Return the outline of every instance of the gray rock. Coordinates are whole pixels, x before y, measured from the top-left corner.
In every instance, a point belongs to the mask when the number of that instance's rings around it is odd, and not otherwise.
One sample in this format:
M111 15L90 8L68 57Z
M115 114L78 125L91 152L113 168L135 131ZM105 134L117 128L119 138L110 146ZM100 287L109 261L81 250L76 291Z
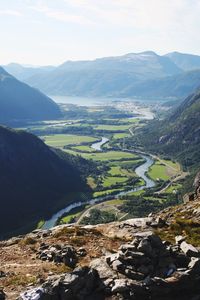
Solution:
M20 296L19 300L38 300L42 299L42 298L44 294L44 289L43 289L39 287L40 288L36 288L32 290L30 290L20 294Z
M115 260L112 264L112 269L116 271L120 272L124 270L124 266L122 262L118 260Z
M118 260L120 255L118 254L120 253L116 253L106 256L105 261L106 259L107 264L110 265L116 260Z
M65 265L74 268L77 262L77 260L78 260L76 251L72 246L68 245L67 246L63 245L53 245L49 246L44 244L42 244L39 249L38 253L37 254L38 258L39 258L44 261L46 260L49 261L53 261L56 263L64 263Z
M140 259L145 257L145 254L142 252L137 251L139 252L137 252L133 251L135 252L131 251L127 251L123 257L127 256L128 258L128 256L136 259Z
M192 245L187 243L184 240L180 245L181 250L189 257L198 257L200 256L200 252L193 246Z
M123 244L125 245L121 245L119 249L120 250L123 252L130 251L136 251L137 249L137 247L133 244Z
M118 293L122 293L128 290L127 281L126 279L116 279L114 282L114 286L112 287L111 292L115 294Z
M188 266L188 267L192 272L193 273L200 274L200 259L198 258L192 257L190 262Z
M185 241L186 238L180 235L178 236L176 236L175 239L176 244L179 245L184 241Z
M97 270L99 274L99 277L104 281L108 279L112 278L114 279L118 277L117 273L111 268L109 266L106 262L104 258L97 258L90 263L90 267Z
M150 236L154 235L153 231L141 231L143 232L138 232L134 234L135 239L136 238L141 238L139 239L144 238L148 238Z
M150 242L149 239L145 238L144 239L143 238L138 246L137 250L149 256L151 256L153 254L153 250Z

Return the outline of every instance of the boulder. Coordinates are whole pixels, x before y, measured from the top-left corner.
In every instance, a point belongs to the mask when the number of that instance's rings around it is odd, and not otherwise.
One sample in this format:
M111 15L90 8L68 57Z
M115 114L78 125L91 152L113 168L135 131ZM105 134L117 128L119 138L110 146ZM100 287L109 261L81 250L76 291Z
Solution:
M200 259L198 258L192 257L190 262L188 266L188 267L192 273L199 274L200 276Z
M123 272L124 268L124 266L122 262L118 260L115 260L112 264L112 269L118 272Z
M141 240L137 248L137 250L149 256L152 256L153 252L153 250L149 239L147 238L145 238Z
M50 246L43 243L42 243L37 254L37 257L42 260L45 261L53 261L56 263L63 263L67 266L73 268L74 268L76 264L78 259L77 256L78 255L76 251L72 246L68 245L50 245Z
M19 300L76 300L74 299L81 300L92 300L98 298L103 292L103 287L99 278L98 273L96 270L86 267L76 269L71 273L67 273L59 277L55 275L55 278L51 278L40 287L40 288L25 292L20 296Z
M106 263L105 258L101 257L103 258L98 258L94 260L90 263L90 267L93 269L96 269L98 271L100 279L103 281L113 278L112 279L118 278L118 275L116 271L115 271Z
M180 248L185 254L186 255L189 257L200 257L200 252L193 246L192 245L187 243L188 242L183 241L180 245Z
M128 290L127 281L126 279L116 279L114 282L114 286L112 287L111 292L115 294L116 293L123 293Z
M41 288L36 288L32 290L30 290L20 294L20 296L19 300L40 300L44 293L44 290Z
M180 235L178 236L176 236L175 239L176 244L179 245L184 241L185 241L186 238Z

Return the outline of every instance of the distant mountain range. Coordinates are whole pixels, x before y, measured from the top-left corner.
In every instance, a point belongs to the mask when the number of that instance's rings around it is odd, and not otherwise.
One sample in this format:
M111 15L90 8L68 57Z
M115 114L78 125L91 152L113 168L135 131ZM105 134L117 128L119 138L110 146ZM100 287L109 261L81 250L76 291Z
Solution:
M39 89L43 92L50 95L88 96L139 97L183 97L200 86L200 56L175 52L161 56L151 51L147 51L140 53L132 53L116 57L109 57L88 61L68 61L57 67L48 66L48 67L33 68L12 64L5 66L5 69L18 78Z
M200 69L200 56L196 55L189 54L185 54L177 52L173 52L166 55L165 56L169 58L172 61L180 68L185 71L189 71L193 70Z
M61 113L59 108L57 104L52 100L48 97L43 94L38 90L29 86L26 84L21 82L8 73L2 68L0 66L0 123L8 124L14 124L15 122L30 121L42 120L55 119L61 117Z
M89 191L84 177L87 172L87 167L90 163L81 158L72 156L52 149L45 145L42 140L31 134L24 131L18 131L0 126L0 203L1 207L0 212L0 235L19 229L26 225L35 226L37 221L48 217L60 208L70 202L70 193ZM72 199L74 202L75 193Z
M15 63L10 63L9 65L3 66L6 71L11 74L19 80L21 81L25 80L33 75L38 75L42 72L43 73L51 71L55 69L57 67L51 66L38 67L30 66L23 66L19 64Z

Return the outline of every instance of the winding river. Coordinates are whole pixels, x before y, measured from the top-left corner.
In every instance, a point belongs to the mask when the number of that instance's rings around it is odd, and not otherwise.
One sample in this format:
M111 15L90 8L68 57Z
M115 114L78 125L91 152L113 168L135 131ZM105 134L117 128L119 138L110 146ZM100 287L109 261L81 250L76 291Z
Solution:
M108 142L110 140L108 138L104 137L101 138L103 139L99 142L93 143L91 146L91 148L97 151L103 151L102 148L102 146Z
M145 185L143 186L135 187L135 188L120 192L112 196L112 198L116 199L129 193L153 187L155 186L155 183L145 175L148 170L154 162L152 158L149 156L141 154L141 156L145 161L142 165L138 166L135 170L135 173L145 181ZM63 215L64 213L68 213L69 212L73 209L81 206L84 204L94 204L98 202L109 200L111 195L107 195L107 196L100 197L88 200L87 202L76 202L72 204L69 205L63 209L62 209L53 215L50 219L45 222L42 228L45 229L49 229L55 226L57 219ZM102 146L110 140L106 139L108 138L102 137L102 141L95 143L91 145L92 148L98 151L103 151Z

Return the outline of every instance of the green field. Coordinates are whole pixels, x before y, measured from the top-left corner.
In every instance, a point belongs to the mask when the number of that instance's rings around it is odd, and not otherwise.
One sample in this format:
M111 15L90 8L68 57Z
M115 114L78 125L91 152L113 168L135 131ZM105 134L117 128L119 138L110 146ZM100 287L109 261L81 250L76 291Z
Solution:
M72 150L76 151L79 150L77 151L88 152L95 152L95 150L89 146L85 145L80 145L82 146L75 146L71 148Z
M145 191L143 190L138 190L140 191L131 192L126 195L131 196L139 196L143 194L144 194Z
M119 205L124 204L122 203L126 200L117 199L113 199L115 200L110 200L105 202L106 205Z
M175 184L173 184L168 187L164 192L164 193L171 194L175 193L179 190L181 189L182 185L177 183Z
M145 161L141 158L140 160L139 157L135 157L137 158L134 160L123 161L119 161L117 162L118 166L123 167L121 168L125 167L132 168L135 166L133 165L141 164ZM109 166L115 166L116 164L112 162L111 163L110 161Z
M109 151L105 152L89 153L84 153L78 152L68 149L64 149L65 152L75 155L81 155L83 158L88 159L92 159L92 160L109 162L114 161L121 161L128 163L130 163L128 162L138 158L138 156L132 153L125 152L121 151Z
M117 193L123 191L123 189L121 188L117 188L119 189L109 189L107 190L94 192L93 195L94 198L98 197L102 197L116 192Z
M137 118L123 118L119 120L121 121L119 122L133 123L137 123L141 120Z
M170 179L170 177L167 172L167 167L159 162L157 160L156 163L152 166L151 167L148 173L149 177L152 179L156 181L157 180L162 180L166 181Z
M119 184L125 183L128 179L127 177L115 177L109 176L105 178L104 177L103 183L103 187L109 187Z
M178 171L179 169L180 171L180 165L178 163L168 160L161 159L161 162L166 163L164 164L168 165Z
M129 129L130 128L130 124L126 124L128 125L101 125L95 126L95 130L113 131L119 132L121 131L125 131Z
M127 133L116 133L111 137L114 139L122 139L129 136L129 134Z
M116 175L132 177L135 176L135 173L131 170L124 169L119 166L112 166L108 173L112 176L116 176Z
M43 136L42 138L45 142L48 145L54 147L62 148L67 145L79 145L83 143L90 143L94 142L98 140L99 139L94 137L88 136L76 135L58 134L53 135Z
M123 160L127 160L136 158L138 157L134 154L126 152L120 151L110 151L106 152L101 152L89 154L83 154L83 156L84 158L96 160L101 161L112 161Z

